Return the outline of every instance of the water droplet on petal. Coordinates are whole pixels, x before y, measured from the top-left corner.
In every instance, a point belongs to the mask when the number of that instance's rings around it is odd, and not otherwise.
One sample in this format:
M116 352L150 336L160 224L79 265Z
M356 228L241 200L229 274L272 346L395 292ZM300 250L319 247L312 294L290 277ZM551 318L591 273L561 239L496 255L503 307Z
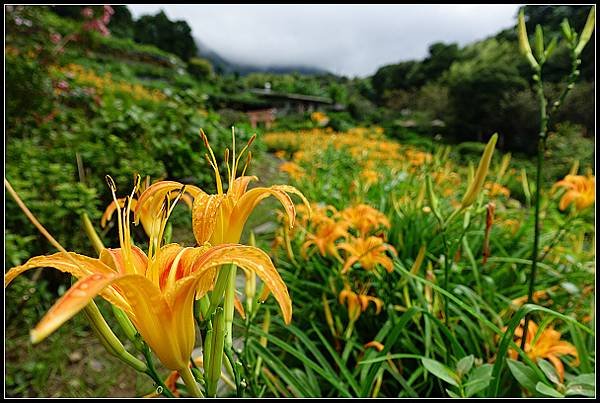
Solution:
M85 283L83 283L79 285L79 289L84 290L88 289L89 288L89 284Z
M77 289L78 290L74 290L71 295L74 297L81 298L88 296L86 295L88 294L84 291Z
M94 280L99 280L103 279L103 276L100 274L96 274L91 278Z

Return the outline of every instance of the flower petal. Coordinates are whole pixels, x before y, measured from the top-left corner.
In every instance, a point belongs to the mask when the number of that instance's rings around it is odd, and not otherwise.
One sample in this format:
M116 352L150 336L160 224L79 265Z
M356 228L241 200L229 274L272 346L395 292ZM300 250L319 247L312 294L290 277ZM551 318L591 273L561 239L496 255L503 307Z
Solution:
M196 255L196 258L190 270L190 275L182 279L175 283L174 287L167 290L167 299L172 305L179 288L186 287L188 282L192 282L196 286L201 283L202 277L212 272L212 268L220 269L222 265L229 263L248 270L254 271L269 288L280 305L285 322L290 324L292 312L292 305L287 288L273 264L269 256L261 250L255 247L233 244L223 244L211 248L200 255ZM196 287L199 298L209 290L206 287L202 289ZM187 253L196 254L198 253L191 250Z
M252 180L258 181L258 177L254 176L242 176L235 179L232 186L231 195L235 201L239 200L246 192L249 184Z
M137 224L139 222L141 215L149 215L153 217L159 210L163 202L165 195L169 192L173 192L172 197L173 198L177 197L177 193L184 185L175 181L159 181L148 187L140 196L134 209L134 219ZM200 188L192 185L185 185L185 191L188 194L195 198L204 193Z
M134 245L132 245L131 252L133 268L127 268L125 264L122 248L106 248L101 251L99 260L120 274L139 274L143 275L145 273L148 263L148 259L145 253L141 249Z
M5 287L9 285L17 276L31 269L37 268L50 267L70 274L79 279L97 273L105 275L116 273L112 269L103 262L98 259L96 259L70 252L66 254L63 252L59 252L52 255L44 256L38 256L30 259L23 265L11 268L5 275ZM124 309L128 309L127 304L120 295L112 290L106 290L101 295L111 303L116 305Z
M106 227L106 223L111 220L113 213L117 210L117 206L113 200L108 206L104 212L102 217L101 218L101 223L100 223L102 228ZM120 209L124 207L125 199L126 198L120 198L117 200L119 204ZM135 209L136 201L137 200L133 199L131 201L131 207Z
M112 281L118 274L111 271L110 273L102 274L96 273L83 278L76 282L51 308L31 332L31 341L35 344L41 341L60 326L83 308Z
M226 197L225 195L209 195L202 193L195 198L192 208L192 225L194 236L198 245L202 245L210 239L214 232L217 224L217 214L221 208L222 204Z

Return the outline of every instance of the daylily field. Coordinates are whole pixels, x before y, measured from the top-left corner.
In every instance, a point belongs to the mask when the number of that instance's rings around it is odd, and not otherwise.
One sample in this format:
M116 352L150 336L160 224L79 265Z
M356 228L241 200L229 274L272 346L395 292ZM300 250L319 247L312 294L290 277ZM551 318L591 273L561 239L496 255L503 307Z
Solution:
M86 26L51 13L26 7L11 11L5 54L7 70L31 78L8 90L13 103L7 113L5 184L5 390L7 396L42 397L591 397L595 396L595 166L585 156L573 155L561 164L549 162L558 130L552 126L552 102L548 108L549 127L541 130L550 140L531 134L542 155L525 156L502 148L502 133L486 133L477 144L467 146L417 134L399 138L391 127L358 120L348 127L332 127L336 113L322 110L279 121L271 128L254 128L228 108L216 109L205 99L223 96L226 77L203 81L185 72L183 61L154 47L107 36L97 27L111 15L107 8ZM524 21L517 28L521 55L533 74L542 75L548 48L531 51ZM573 58L595 19L566 42ZM564 73L575 84L576 75Z

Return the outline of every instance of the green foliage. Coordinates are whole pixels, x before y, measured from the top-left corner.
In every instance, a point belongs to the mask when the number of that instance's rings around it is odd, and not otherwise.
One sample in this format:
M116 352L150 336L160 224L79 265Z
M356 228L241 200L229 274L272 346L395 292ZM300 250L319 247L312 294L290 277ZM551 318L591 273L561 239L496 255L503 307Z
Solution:
M213 73L213 68L211 63L207 59L199 58L191 58L188 63L188 72L195 77L200 80L205 80L211 77Z
M547 149L545 157L547 162L547 168L544 173L545 179L553 182L562 178L568 173L570 168L574 161L574 155L579 161L580 166L579 173L584 175L587 170L591 170L594 164L594 140L584 136L584 127L566 122L557 125L555 132L549 133L547 144Z

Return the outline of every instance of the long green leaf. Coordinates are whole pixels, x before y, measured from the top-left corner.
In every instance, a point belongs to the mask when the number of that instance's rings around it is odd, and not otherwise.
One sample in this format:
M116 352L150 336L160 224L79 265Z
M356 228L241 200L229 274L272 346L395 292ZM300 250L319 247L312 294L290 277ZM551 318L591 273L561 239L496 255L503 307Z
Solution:
M259 328L252 325L249 329L257 335L262 337L266 337L268 341L299 360L305 365L320 375L323 379L327 381L338 390L345 397L351 397L351 395L341 381L337 377L335 373L327 363L327 369L324 369L308 358L307 354L303 351L299 351L284 341L271 334L265 333Z
M342 375L348 383L354 392L358 395L360 392L359 387L353 375L349 371L346 366L346 364L341 358L319 330L314 323L312 325L313 329L319 337L322 343L328 351L336 363L339 368Z
M412 307L404 313L394 325L393 329L385 339L384 343L384 349L378 354L382 355L386 355L391 349L404 328L408 322L418 311L415 307ZM373 381L382 363L376 363L370 367L370 368L366 378L362 383L362 387L359 396L363 397L367 397L372 386Z
M272 368L278 376L292 388L292 392L298 397L311 397L311 393L288 368L282 361L271 352L264 347L257 341L253 339L250 345L252 349L263 358L264 362Z

